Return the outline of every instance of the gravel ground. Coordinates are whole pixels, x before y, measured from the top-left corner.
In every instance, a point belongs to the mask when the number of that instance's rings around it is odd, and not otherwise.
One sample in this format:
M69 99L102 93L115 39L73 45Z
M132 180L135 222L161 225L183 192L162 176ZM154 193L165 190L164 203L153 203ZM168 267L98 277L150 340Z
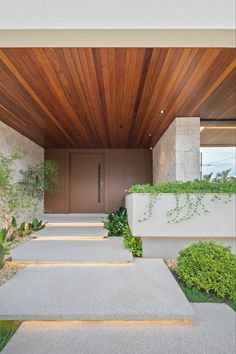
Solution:
M165 260L165 262L166 264L170 270L176 270L177 266L177 260L175 259L169 259Z
M2 286L5 282L13 277L13 276L26 267L27 264L21 263L16 263L13 261L7 261L2 269L0 269L0 286ZM13 242L15 243L9 247L9 249L13 249L23 244L29 240L31 239L28 237L24 238L19 238Z
M0 269L0 286L2 286L5 282L11 278L20 271L27 266L23 263L19 263L9 262L7 261L2 269Z

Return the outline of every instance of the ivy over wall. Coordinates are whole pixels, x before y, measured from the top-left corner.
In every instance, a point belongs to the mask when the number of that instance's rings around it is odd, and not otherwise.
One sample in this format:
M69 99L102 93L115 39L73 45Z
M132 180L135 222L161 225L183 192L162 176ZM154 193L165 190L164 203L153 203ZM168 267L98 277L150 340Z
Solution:
M204 213L209 213L204 204L204 200L205 194L211 194L211 201L220 200L223 202L222 198L223 194L228 196L228 200L223 199L226 203L230 201L232 194L236 193L236 180L230 180L224 181L194 180L196 181L182 182L172 182L156 184L152 185L148 184L138 184L134 185L129 188L129 193L148 193L150 197L147 209L144 214L143 219L138 221L143 221L147 220L152 216L153 208L159 197L166 193L174 194L176 202L175 207L167 212L167 221L179 223L179 222L188 220L195 215L200 215Z

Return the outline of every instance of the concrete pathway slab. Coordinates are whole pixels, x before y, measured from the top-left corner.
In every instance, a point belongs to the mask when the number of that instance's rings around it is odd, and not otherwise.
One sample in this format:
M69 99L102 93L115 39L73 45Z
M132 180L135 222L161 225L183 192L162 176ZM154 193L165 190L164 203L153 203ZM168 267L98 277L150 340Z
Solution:
M15 262L32 263L58 263L63 262L68 263L79 262L98 263L96 262L117 263L129 262L133 261L133 256L122 244L124 238L108 238L110 239L92 240L49 240L39 239L31 240L12 250L11 255Z
M235 354L235 316L233 310L224 304L192 304L197 314L197 319L194 325L190 326L171 325L162 325L135 323L131 324L125 323L115 323L67 322L24 322L2 353L3 354L43 354L47 353L54 354L154 354Z
M56 266L29 266L6 283L0 289L0 319L29 320L189 320L195 317L194 311L179 287L174 278L163 261L159 259L155 260L136 259L134 263L124 265Z
M88 238L100 238L107 237L108 233L108 230L107 230L101 226L88 226L86 227L82 226L74 227L58 226L56 227L47 227L39 231L32 234L32 238L39 237L52 237L50 238L59 237L63 237L67 238L71 237Z
M98 214L90 214L74 213L70 213L68 214L44 214L43 220L47 223L47 227L67 225L68 226L80 226L78 225L84 226L93 224L95 226L103 226L103 221L102 221L105 216L106 215L102 213Z

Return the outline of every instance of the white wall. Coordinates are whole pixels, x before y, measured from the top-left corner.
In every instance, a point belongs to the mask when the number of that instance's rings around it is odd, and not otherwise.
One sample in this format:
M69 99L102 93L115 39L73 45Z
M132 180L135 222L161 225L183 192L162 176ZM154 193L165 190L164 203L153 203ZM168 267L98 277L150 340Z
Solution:
M200 178L200 117L177 117L170 125L153 149L153 183L179 181L188 181Z
M43 161L44 159L44 149L10 127L4 123L0 121L0 152L5 155L10 155L14 150L21 151L25 153L24 159L19 161L15 164L15 168L16 172L15 176L17 179L18 171L21 169L26 169L28 165L34 165ZM38 211L38 216L40 216L43 210L43 203L41 203L39 213ZM26 215L27 217L27 212Z
M222 29L232 29L235 25L235 0L98 0L11 0L0 0L0 29L24 29L29 28L40 29L65 28L78 29L82 28L87 29L109 29L113 28L120 29L138 29L173 28Z

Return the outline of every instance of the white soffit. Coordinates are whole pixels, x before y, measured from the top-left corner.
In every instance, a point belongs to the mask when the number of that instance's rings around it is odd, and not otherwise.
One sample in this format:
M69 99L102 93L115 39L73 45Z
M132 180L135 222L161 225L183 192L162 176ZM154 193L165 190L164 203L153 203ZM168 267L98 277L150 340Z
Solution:
M235 29L235 0L99 0L19 0L0 0L0 29Z

